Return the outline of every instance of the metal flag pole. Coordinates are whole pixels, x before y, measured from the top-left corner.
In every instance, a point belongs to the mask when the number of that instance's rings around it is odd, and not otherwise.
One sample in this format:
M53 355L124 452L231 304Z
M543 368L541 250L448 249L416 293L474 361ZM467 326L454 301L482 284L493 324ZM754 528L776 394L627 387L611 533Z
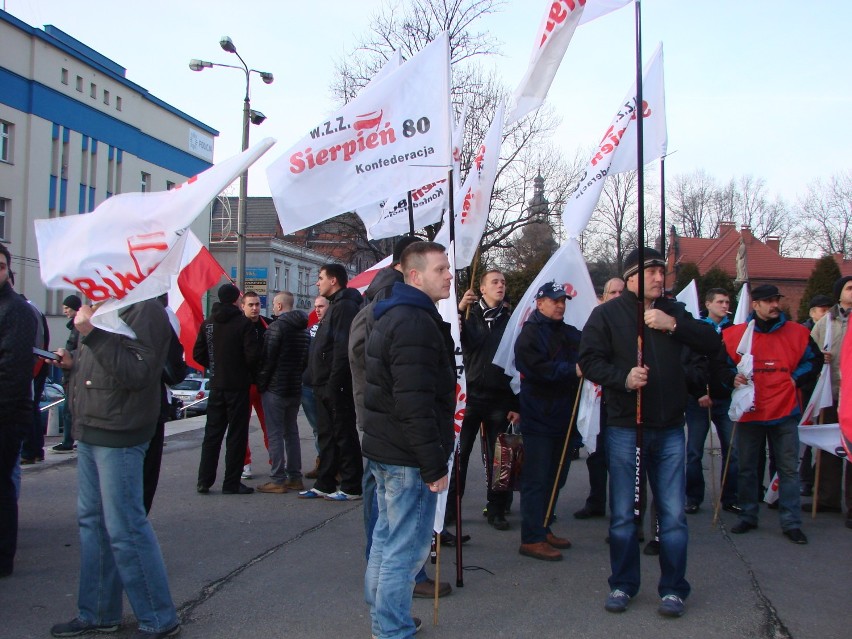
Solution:
M635 0L636 87L635 105L637 146L637 231L638 253L637 328L637 367L644 367L644 263L645 259L644 250L644 187L643 116L641 33L641 0ZM636 434L635 457L634 506L634 521L637 526L641 525L642 501L641 488L643 476L642 456L643 452L642 388L637 388L636 401Z
M409 234L413 237L415 233L414 222L414 215L413 202L412 197L410 189L407 193L407 205L409 225Z

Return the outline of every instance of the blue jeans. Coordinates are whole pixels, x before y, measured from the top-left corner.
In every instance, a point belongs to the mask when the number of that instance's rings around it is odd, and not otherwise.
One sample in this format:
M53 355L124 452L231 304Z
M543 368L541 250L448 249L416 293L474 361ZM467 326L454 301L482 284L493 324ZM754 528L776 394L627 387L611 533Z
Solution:
M700 407L696 399L690 396L687 402L686 413L687 433L686 500L688 504L700 505L704 501L705 483L702 462L704 454L704 447L710 427L707 408ZM731 440L733 425L728 416L730 400L714 399L710 411L720 442L722 456L719 472L721 477L724 472L725 461L730 450L731 459L725 484L722 488L721 501L723 505L737 504L737 486L738 460L736 450L731 449Z
M146 517L143 501L143 461L148 444L122 448L110 448L78 442L78 520L81 544L81 567L78 597L78 618L88 623L100 625L120 624L122 619L122 589L126 593L141 630L153 633L167 631L179 622L170 592L163 559L154 531Z
M429 554L437 497L423 481L418 468L383 464L368 459L367 470L375 477L379 512L373 535L365 579L365 598L370 607L372 634L382 639L400 639L413 637L415 628L411 613L411 607L415 577Z
M521 470L520 510L522 519L521 541L524 545L546 541L546 535L551 532L549 524L552 522L553 512L545 526L544 519L557 475L559 463L565 440L563 436L552 437L529 433L524 433L524 463ZM558 489L564 486L570 465L570 459L567 454L564 464L558 479ZM558 498L558 490L554 504L554 512Z
M781 526L784 531L801 527L800 492L798 469L799 440L798 435L798 417L792 417L777 425L766 425L761 423L739 422L737 427L736 444L739 453L738 504L743 510L740 516L741 520L754 525L758 523L759 503L763 498L757 494L762 476L758 477L759 458L768 437L775 459L775 467L779 477L779 514Z
M659 560L661 572L658 588L660 598L673 593L685 600L690 592L690 586L686 579L688 532L684 509L685 489L685 444L683 426L662 429L644 429L642 463L655 499L660 531L660 551ZM636 432L634 428L608 426L606 448L610 479L610 557L612 574L609 579L610 590L619 589L632 597L638 593L640 585L640 553L637 528L633 517L636 449Z
M285 397L272 392L264 392L262 396L263 409L266 416L267 434L269 443L268 447L271 463L270 479L275 483L282 484L287 480L293 481L300 480L302 476L301 467L301 451L297 420L301 396Z
M303 384L302 389L301 403L306 417L312 429L317 457L319 455L319 446L317 432L317 425L316 402L313 387Z

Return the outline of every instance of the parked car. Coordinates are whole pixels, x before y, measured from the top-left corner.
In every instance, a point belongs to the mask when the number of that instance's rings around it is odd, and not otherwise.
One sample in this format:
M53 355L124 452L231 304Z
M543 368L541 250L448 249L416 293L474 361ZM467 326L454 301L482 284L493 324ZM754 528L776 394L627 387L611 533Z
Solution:
M210 390L210 378L196 378L188 378L177 384L171 386L171 390L174 396L180 399L186 409L181 412L185 415L196 415L205 414L207 409L207 400Z

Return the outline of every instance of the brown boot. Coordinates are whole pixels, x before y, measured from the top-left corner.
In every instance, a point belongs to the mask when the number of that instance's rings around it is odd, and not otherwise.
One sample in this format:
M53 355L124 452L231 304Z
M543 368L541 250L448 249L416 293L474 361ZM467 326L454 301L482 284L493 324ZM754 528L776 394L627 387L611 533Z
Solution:
M318 475L318 470L320 458L316 456L316 460L314 469L305 473L304 477L308 479L316 479Z
M546 542L540 542L529 544L521 544L519 548L519 554L541 560L548 561L561 561L563 557L561 553Z
M561 538L556 536L551 533L547 533L546 538L547 543L551 546L558 549L570 549L572 545L569 539Z

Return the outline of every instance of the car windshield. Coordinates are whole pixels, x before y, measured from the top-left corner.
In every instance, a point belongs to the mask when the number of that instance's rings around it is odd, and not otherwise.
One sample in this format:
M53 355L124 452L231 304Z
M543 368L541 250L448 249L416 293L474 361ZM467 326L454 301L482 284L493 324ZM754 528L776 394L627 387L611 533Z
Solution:
M202 380L196 379L187 379L170 387L174 390L183 390L196 391L201 388Z

